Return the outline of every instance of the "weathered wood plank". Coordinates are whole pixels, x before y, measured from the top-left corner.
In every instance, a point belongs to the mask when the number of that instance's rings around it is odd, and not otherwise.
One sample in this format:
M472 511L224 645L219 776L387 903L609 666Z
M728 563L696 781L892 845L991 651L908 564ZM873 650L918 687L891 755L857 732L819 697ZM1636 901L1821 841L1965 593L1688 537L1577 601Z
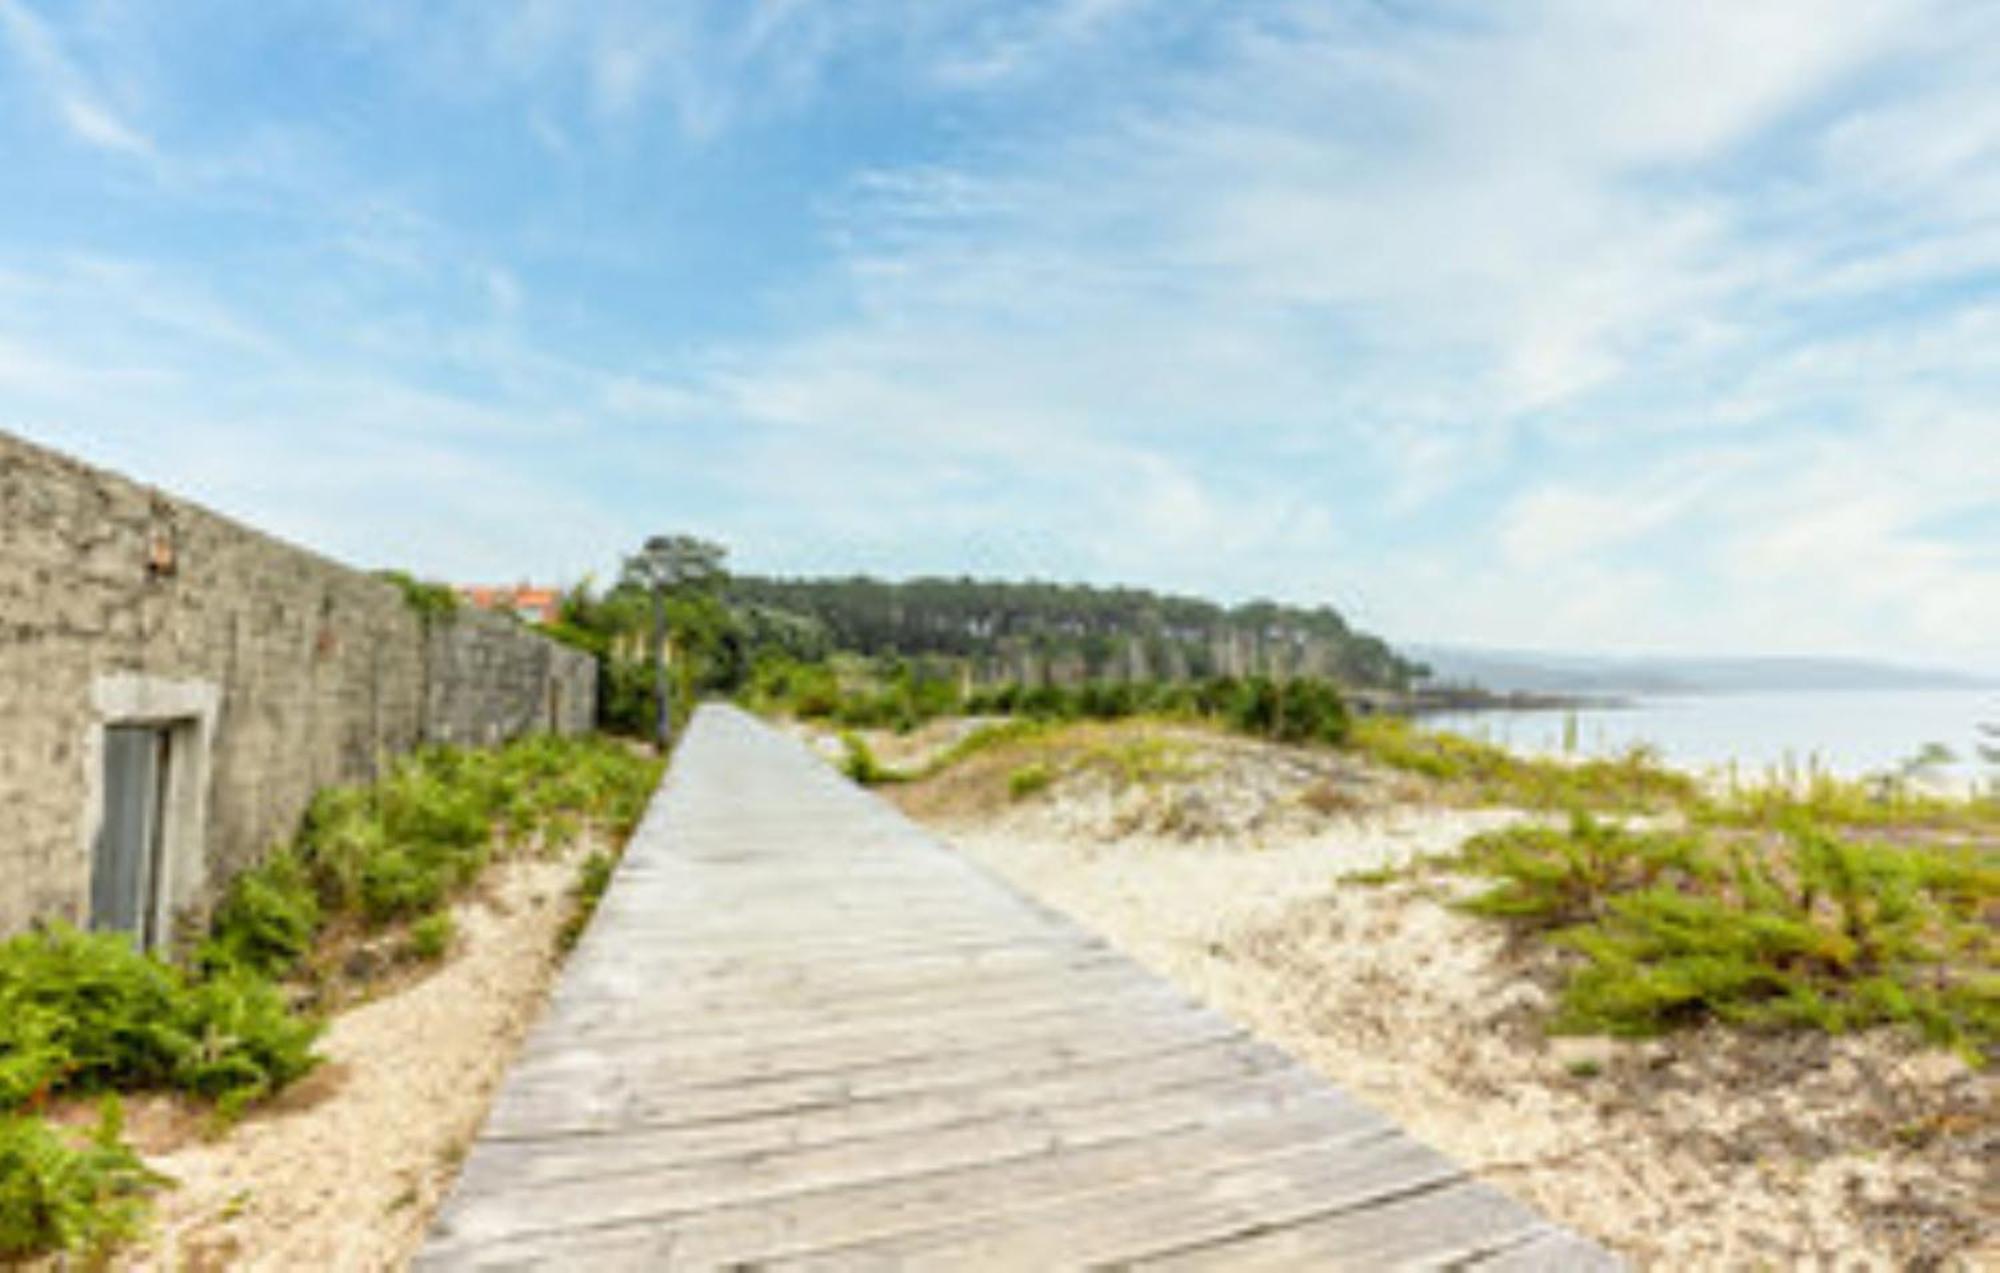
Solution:
M1164 1119L1190 1124L1196 1114L1314 1093L1320 1088L1281 1059L1233 1048L1185 1053L1131 1072L1111 1095L1098 1073L1068 1074L1036 1083L974 1086L705 1123L655 1128L621 1128L602 1133L483 1142L464 1170L469 1187L498 1191L554 1180L624 1172L641 1163L690 1165L749 1155L769 1158L840 1144L868 1142L887 1147L891 1139L991 1124L1035 1126L1066 1136L1117 1121L1125 1129Z
M1220 1251L1328 1208L1370 1209L1389 1199L1450 1187L1464 1180L1462 1169L1405 1137L1390 1133L1353 1140L1311 1145L1298 1152L1233 1160L1226 1152L1198 1158L1157 1175L1110 1183L1100 1189L1007 1210L997 1215L877 1241L822 1249L774 1263L774 1267L825 1269L894 1268L1000 1269L1143 1264L1150 1254L1166 1250ZM1323 1257L1296 1267L1325 1266Z
M743 1068L726 1068L690 1075L694 1082L638 1084L612 1064L586 1076L573 1071L555 1078L525 1070L508 1081L490 1116L489 1127L499 1135L598 1128L622 1124L655 1124L741 1116L756 1111L1036 1077L1208 1043L1244 1039L1243 1031L1227 1022L1197 1014L1175 1014L1141 1033L1132 1021L1102 1023L1064 1038L1003 1046L975 1046L914 1056L888 1056L871 1065L762 1074L748 1073L754 1053L746 1052Z
M1476 1262L1549 1231L1546 1222L1523 1205L1478 1182L1462 1179L1437 1187L1398 1192L1356 1202L1329 1199L1324 1207L1309 1197L1265 1200L1266 1224L1260 1229L1135 1259L1133 1267L1167 1273L1215 1273L1310 1267L1364 1269L1436 1267Z
M1229 1091L1212 1087L1140 1101L1013 1111L1004 1115L966 1118L909 1131L707 1158L663 1160L655 1150L623 1137L602 1138L590 1160L571 1156L554 1176L540 1162L524 1173L540 1144L516 1144L509 1168L485 1164L467 1170L484 1201L459 1213L454 1232L476 1233L483 1222L497 1218L507 1232L617 1221L635 1209L649 1215L698 1212L842 1191L853 1193L840 1209L858 1210L852 1199L877 1199L886 1191L873 1186L922 1178L938 1183L1034 1158L1076 1163L1080 1151L1100 1146L1193 1140L1205 1146L1223 1142L1225 1130L1240 1124L1268 1124L1296 1135L1307 1124L1324 1134L1387 1130L1377 1117L1337 1098L1290 1071L1245 1080Z
M705 1179L668 1180L663 1192L657 1176L594 1181L581 1188L531 1191L460 1207L438 1227L438 1238L474 1250L533 1249L578 1231L671 1228L681 1257L702 1266L747 1260L764 1261L821 1247L877 1239L1056 1199L1102 1193L1110 1181L1170 1179L1210 1170L1212 1164L1284 1158L1327 1144L1387 1136L1378 1117L1322 1090L1312 1101L1277 1114L1226 1115L1206 1125L1140 1133L1073 1146L1046 1143L1010 1152L994 1151L968 1164L951 1161L884 1164L890 1174L860 1183L790 1191L774 1189L739 1203Z
M676 1000L649 1004L647 1010L582 1029L568 1047L524 1053L522 1063L579 1052L639 1054L662 1046L656 1031L645 1028L665 1015L700 1024L676 1036L670 1046L673 1053L690 1058L740 1052L744 1037L760 1039L759 1054L769 1058L775 1051L834 1046L893 1033L906 1042L934 1038L940 1046L965 1034L998 1042L1026 1031L1043 1031L1080 1018L1103 1017L1107 1003L1137 1015L1153 1016L1196 1011L1171 988L1117 977L1078 977L1071 993L1049 985L987 997L970 987L897 999L890 1012L834 1011L825 1000L787 995L768 1010L702 1013L700 1006Z

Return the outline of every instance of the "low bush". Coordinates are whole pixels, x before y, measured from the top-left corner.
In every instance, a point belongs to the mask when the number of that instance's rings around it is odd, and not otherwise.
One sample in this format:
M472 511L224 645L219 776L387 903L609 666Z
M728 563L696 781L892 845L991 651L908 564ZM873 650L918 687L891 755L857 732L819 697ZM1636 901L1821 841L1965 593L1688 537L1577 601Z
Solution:
M1215 708L1229 725L1243 733L1283 742L1337 745L1346 741L1349 733L1349 719L1345 704L1337 688L1323 681L1301 679L1279 682L1258 676L1239 683L1229 682L1214 698Z
M106 1098L95 1130L81 1140L59 1132L38 1119L0 1115L0 1263L55 1250L82 1255L93 1263L116 1244L137 1235L148 1209L147 1194L165 1180L147 1169L122 1139L121 1115L115 1099Z
M296 965L312 947L322 917L319 899L308 869L295 853L288 850L275 853L257 868L241 872L234 880L212 919L210 936L197 953L197 963L212 972L234 967L273 977Z
M1048 723L1026 718L1020 718L981 726L932 759L913 776L919 778L931 776L984 752L1025 742L1048 733L1051 727Z
M1053 770L1045 763L1035 762L1023 766L1011 772L1008 778L1008 790L1010 798L1017 801L1026 799L1045 790L1052 785L1055 776Z
M1706 1020L1839 1031L1881 1024L1907 1025L1979 1062L2000 1046L2000 943L1985 916L2000 899L2000 865L1973 847L1868 843L1833 835L1807 822L1796 822L1780 836L1631 831L1578 815L1567 829L1513 828L1470 840L1457 865L1495 881L1464 906L1536 933L1577 956L1566 974L1556 1025L1560 1030L1642 1036Z
M60 924L44 932L22 934L0 945L0 1111L21 1109L57 1095L152 1088L182 1089L235 1107L279 1088L311 1069L319 1022L293 1014L274 984L244 969L228 968L207 977L193 976L133 948L122 934L84 934Z
M423 962L435 962L443 958L450 948L456 936L456 925L450 911L437 911L411 924L408 936L408 947L411 957Z

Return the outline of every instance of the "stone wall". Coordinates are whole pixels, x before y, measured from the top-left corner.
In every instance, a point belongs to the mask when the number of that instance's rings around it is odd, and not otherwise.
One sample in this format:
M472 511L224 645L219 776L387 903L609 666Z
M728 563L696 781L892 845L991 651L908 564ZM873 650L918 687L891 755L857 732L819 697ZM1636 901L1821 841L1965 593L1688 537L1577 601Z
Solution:
M0 935L42 917L87 918L92 852L102 814L104 729L122 721L171 726L167 833L160 905L168 924L200 912L230 875L291 836L315 790L374 776L384 758L428 740L486 744L535 730L585 731L595 716L593 661L501 616L466 610L425 625L396 587L158 492L0 433Z
M518 620L463 607L450 621L436 625L427 648L427 737L432 741L481 746L542 729L568 733L586 731L594 724L596 697L596 664L589 656L544 638L522 639L531 633Z

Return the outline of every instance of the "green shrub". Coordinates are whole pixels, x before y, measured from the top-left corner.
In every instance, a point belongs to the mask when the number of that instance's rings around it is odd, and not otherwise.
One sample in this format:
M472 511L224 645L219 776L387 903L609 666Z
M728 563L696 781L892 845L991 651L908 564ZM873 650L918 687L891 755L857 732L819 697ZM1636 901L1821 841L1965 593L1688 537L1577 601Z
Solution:
M115 1099L106 1098L97 1127L81 1141L64 1136L38 1119L0 1115L0 1262L57 1251L96 1257L139 1232L147 1211L147 1194L165 1180L147 1169L122 1139L122 1118Z
M1628 831L1577 815L1567 829L1517 828L1474 838L1456 864L1495 881L1464 905L1542 935L1578 957L1566 973L1556 1025L1567 1031L1646 1035L1705 1020L1838 1031L1884 1024L1907 1025L1979 1062L2000 1043L2000 979L1993 973L2000 946L1985 917L2000 898L2000 866L1977 848L1870 843L1841 838L1802 821L1781 837Z
M361 867L358 898L362 912L370 922L377 924L430 912L441 902L455 873L436 855L417 849L386 847L369 858Z
M1015 770L1009 775L1008 788L1010 799L1022 800L1046 790L1054 782L1055 773L1046 763L1034 762Z
M571 842L592 824L621 839L633 830L658 782L661 764L608 740L560 738L544 734L490 750L429 748L403 758L373 787L322 791L308 812L296 851L326 914L357 914L379 925L428 914L482 871L497 841L553 847Z
M311 949L321 921L320 903L309 872L297 855L288 850L275 853L260 866L238 873L211 921L210 935L198 954L199 965L212 970L238 966L267 976L282 975L296 966Z
M1232 728L1244 733L1288 743L1318 743L1337 745L1347 740L1349 724L1345 703L1337 688L1326 682L1307 678L1278 682L1260 676L1241 682L1219 684L1213 707Z
M1686 835L1630 831L1576 811L1565 829L1529 826L1511 828L1474 837L1462 850L1460 862L1500 882L1465 904L1474 913L1511 920L1537 928L1554 928L1600 916L1613 895L1649 888L1664 881L1691 886L1714 878L1715 870L1696 840Z
M199 981L152 956L136 952L121 934L86 934L60 925L46 932L23 934L0 945L0 1109L16 1109L50 1094L171 1087L237 1103L277 1089L308 1069L319 1023L292 1015L276 987L253 973L236 968Z
M424 962L435 962L443 958L452 945L456 935L456 924L450 912L440 910L424 917L411 925L408 936L409 952L415 958Z
M182 981L173 968L134 951L125 937L114 934L85 935L60 924L46 933L21 934L0 946L0 1057L6 1057L9 1083L0 1096L8 1108L57 1091L164 1085L183 1041L174 1021Z
M190 985L182 1000L177 1024L187 1043L175 1055L170 1079L173 1087L219 1101L229 1111L279 1090L313 1069L319 1061L312 1049L322 1029L321 1022L293 1014L277 986L252 974L236 971Z

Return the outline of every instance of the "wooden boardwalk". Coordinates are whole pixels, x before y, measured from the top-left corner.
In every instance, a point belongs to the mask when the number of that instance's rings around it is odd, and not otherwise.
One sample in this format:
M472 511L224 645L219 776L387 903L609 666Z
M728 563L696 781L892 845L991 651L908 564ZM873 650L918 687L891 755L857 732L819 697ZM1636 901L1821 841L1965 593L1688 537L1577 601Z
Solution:
M1103 1265L1172 1269L1459 1267L1484 1269L1611 1268L1616 1261L1487 1186L1289 1059L966 861L792 742L731 708L702 710L572 963L509 1078L418 1263L420 1269L564 1268L1043 1269Z

